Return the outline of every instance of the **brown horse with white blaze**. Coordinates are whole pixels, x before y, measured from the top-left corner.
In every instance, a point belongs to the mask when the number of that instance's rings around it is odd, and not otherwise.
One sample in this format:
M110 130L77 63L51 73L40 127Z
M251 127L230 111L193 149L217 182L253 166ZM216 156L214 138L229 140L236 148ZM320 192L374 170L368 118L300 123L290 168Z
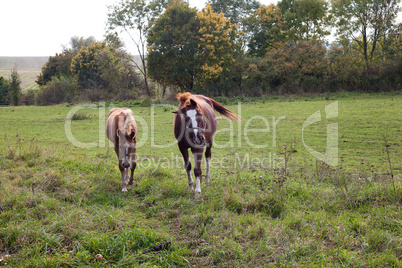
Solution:
M108 115L108 119L106 125L106 133L109 140L114 144L114 148L118 158L119 162L119 168L121 173L122 179L122 191L127 193L127 186L133 184L133 177L136 166L135 154L136 152L136 142L137 126L135 121L133 112L127 108L115 108L110 111ZM128 171L129 167L131 170L131 174L129 178Z
M213 143L213 137L217 129L217 119L214 111L218 112L224 116L232 120L239 120L240 118L237 114L229 110L216 101L208 97L201 95L196 95L186 92L177 96L180 103L178 109L174 111L175 115L174 122L174 133L178 142L178 146L183 156L186 171L187 171L189 190L194 192L194 182L191 173L191 164L189 161L188 149L191 149L194 157L194 173L196 180L196 184L195 193L201 193L201 187L200 187L202 171L201 170L201 161L204 148L205 146L206 169L205 182L210 183L210 168L211 150Z

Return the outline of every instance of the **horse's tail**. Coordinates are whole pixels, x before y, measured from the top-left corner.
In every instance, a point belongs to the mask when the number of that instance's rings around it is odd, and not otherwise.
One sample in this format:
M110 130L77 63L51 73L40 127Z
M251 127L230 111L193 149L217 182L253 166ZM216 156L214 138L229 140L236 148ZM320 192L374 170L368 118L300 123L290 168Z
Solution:
M226 117L230 119L235 121L239 121L241 118L241 117L232 111L228 109L222 105L218 102L211 98L207 97L204 98L206 98L211 102L213 107L217 112Z

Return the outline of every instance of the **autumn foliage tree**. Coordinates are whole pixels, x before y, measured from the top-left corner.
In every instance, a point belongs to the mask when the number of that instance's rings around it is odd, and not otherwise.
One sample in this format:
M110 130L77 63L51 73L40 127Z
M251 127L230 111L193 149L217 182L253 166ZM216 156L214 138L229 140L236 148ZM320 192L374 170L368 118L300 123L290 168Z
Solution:
M38 76L36 82L39 86L43 86L50 82L54 78L59 78L62 76L68 77L71 76L71 62L74 56L78 53L81 48L89 46L96 42L95 38L91 36L87 38L74 36L70 40L68 45L63 46L63 51L60 53L58 53L54 56L50 56L48 60L42 68L41 72Z
M158 82L173 86L177 86L182 90L191 90L195 87L204 87L210 84L218 85L224 83L228 78L228 74L235 61L237 55L240 51L240 45L236 42L238 36L237 27L224 17L223 13L219 14L215 13L209 4L204 11L196 12L196 10L189 8L187 3L178 2L168 7L166 11L155 23L148 36L148 67L150 76Z
M72 74L70 69L71 65L71 60L76 54L68 50L61 53L58 53L54 56L50 56L47 62L42 68L41 72L38 76L36 82L39 86L43 86L52 80L53 77L68 76Z
M230 73L230 69L236 60L236 54L240 54L240 45L236 42L238 37L237 26L225 18L223 13L218 14L213 11L211 6L207 5L206 10L198 12L197 16L200 24L198 49L199 57L201 64L200 71L197 76L197 82L200 87L205 86L211 83L218 84L222 84L229 76L224 74Z
M89 46L82 48L72 60L71 65L71 71L73 75L75 81L80 88L93 88L101 86L104 86L104 82L101 77L100 72L100 67L96 59L97 53L105 48L106 46L104 42L97 42Z

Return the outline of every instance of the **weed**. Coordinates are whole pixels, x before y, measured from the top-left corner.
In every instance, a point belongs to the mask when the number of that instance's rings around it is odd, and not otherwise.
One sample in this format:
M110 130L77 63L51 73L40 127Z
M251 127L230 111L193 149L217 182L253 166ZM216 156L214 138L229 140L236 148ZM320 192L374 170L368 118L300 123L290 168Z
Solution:
M384 145L387 157L387 161L389 165L389 171L391 178L394 190L395 192L396 190L396 188L394 179L393 166L391 161L389 149L390 145L387 142L386 136L384 135L383 134Z
M76 120L87 120L94 116L92 116L88 114L82 113L74 113L70 119L71 120L75 121Z

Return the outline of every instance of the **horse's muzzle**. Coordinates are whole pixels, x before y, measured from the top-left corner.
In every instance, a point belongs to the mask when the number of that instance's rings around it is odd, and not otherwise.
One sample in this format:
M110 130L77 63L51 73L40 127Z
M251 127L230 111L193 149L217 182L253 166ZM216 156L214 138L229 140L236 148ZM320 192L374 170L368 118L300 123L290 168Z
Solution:
M123 162L122 164L123 168L129 168L130 166L131 165L127 162Z
M197 135L194 139L194 144L200 147L204 147L206 144L204 136L200 135Z

